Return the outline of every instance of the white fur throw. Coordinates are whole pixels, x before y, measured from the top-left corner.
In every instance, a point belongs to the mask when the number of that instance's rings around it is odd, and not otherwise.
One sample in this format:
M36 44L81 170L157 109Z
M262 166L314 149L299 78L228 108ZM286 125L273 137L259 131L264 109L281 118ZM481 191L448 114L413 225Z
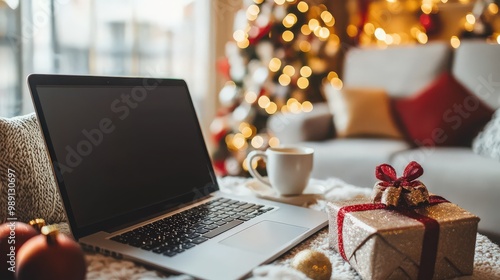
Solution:
M497 109L494 114L491 120L487 123L482 132L479 133L473 141L472 146L474 152L481 155L495 159L500 161L500 109Z

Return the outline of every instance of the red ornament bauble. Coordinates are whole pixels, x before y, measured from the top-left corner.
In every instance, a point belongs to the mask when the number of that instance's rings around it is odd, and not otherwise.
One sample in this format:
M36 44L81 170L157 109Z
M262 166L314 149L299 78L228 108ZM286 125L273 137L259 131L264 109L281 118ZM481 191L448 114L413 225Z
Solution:
M42 228L42 234L32 238L25 243L19 251L18 258L18 268L16 272L16 276L18 280L44 280L61 279L84 280L86 272L86 265L83 252L80 246L71 238L61 233L53 226L46 226Z
M214 169L217 175L221 176L225 176L229 174L228 173L225 166L225 162L223 158L222 160L214 161L213 163Z
M438 14L432 14L434 13L426 14L425 13L420 15L419 19L420 23L425 30L427 34L428 35L432 35L438 33L441 28L441 25Z
M250 45L254 45L266 36L268 36L271 31L271 24L269 24L263 27L259 27L257 34L248 38L249 42Z
M212 136L215 143L219 143L229 132L228 130L222 129L221 130L214 134Z
M217 59L216 64L217 70L226 80L230 80L230 66L228 58L224 57L223 58Z
M16 278L14 273L18 268L17 266L18 262L18 252L22 245L29 239L37 235L39 233L31 226L21 222L8 222L0 225L0 279L10 280Z

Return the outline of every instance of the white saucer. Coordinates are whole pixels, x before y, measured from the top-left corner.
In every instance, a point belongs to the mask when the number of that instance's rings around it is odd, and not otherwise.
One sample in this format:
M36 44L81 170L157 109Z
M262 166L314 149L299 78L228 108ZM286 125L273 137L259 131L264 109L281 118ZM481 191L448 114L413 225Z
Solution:
M315 193L305 193L298 195L283 196L278 194L277 191L255 179L252 179L246 182L245 182L244 186L252 192L256 196L260 198L278 202L295 205L302 206L306 206L315 203L319 199L323 197L321 194Z

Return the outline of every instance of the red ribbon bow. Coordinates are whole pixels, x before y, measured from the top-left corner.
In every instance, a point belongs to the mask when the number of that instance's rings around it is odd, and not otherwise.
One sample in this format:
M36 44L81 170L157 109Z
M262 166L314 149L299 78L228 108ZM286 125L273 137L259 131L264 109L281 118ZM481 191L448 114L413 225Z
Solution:
M401 177L397 178L396 173L393 167L387 164L383 164L376 167L375 175L378 179L383 180L375 185L372 194L372 198L373 202L378 203L380 202L388 206L401 207L410 207L417 206L421 204L427 204L429 200L429 195L427 189L423 183L416 179L423 174L423 168L416 162L412 160L406 167Z
M422 184L418 181L413 181L423 174L423 169L419 163L412 161L405 168L402 176L398 178L397 177L395 169L389 164L382 164L376 167L375 175L377 179L381 180L380 184L385 187L393 186L396 187L413 187Z

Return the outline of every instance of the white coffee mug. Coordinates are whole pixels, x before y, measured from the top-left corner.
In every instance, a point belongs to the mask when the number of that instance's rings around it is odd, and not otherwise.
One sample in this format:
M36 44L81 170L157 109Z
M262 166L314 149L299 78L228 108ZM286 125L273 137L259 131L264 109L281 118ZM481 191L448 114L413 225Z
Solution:
M314 152L313 148L295 146L283 147L278 147L268 148L265 152L256 150L249 153L246 159L250 174L259 181L274 188L280 195L297 195L302 193L307 186L313 165L313 156ZM259 158L262 158L266 163L266 167L268 179L261 176L252 166L253 161Z

